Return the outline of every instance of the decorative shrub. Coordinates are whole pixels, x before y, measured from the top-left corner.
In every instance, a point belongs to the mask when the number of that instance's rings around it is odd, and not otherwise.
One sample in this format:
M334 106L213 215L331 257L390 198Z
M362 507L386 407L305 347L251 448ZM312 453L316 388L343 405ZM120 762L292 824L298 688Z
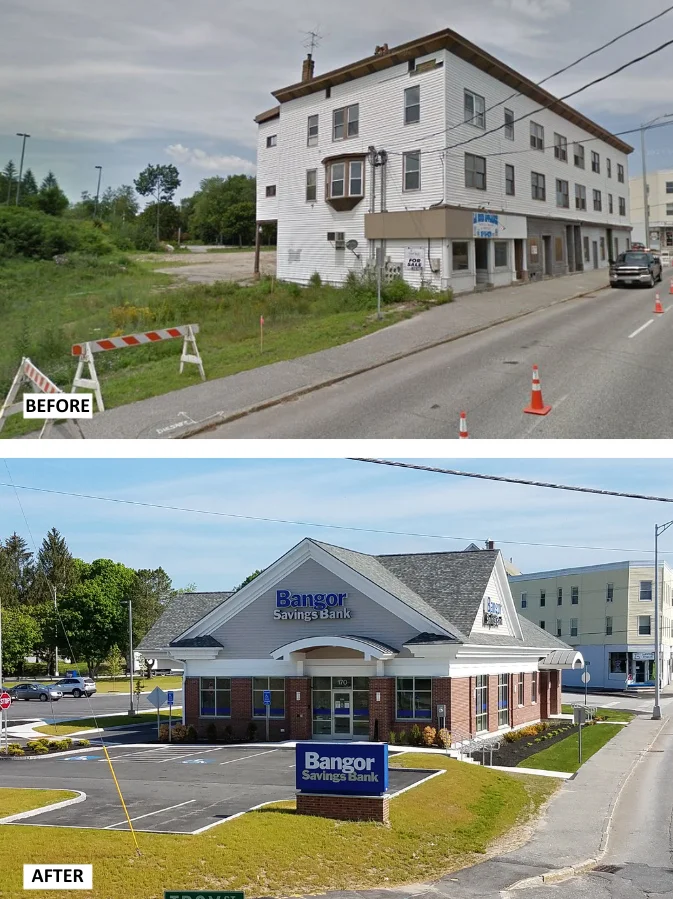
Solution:
M258 728L257 722L251 721L248 725L246 730L247 738L251 743L256 739Z
M443 728L438 731L437 737L437 741L442 747L446 749L450 748L451 744L451 735L447 728Z
M49 750L47 745L43 743L38 743L34 746L33 751L37 754L48 754Z
M399 732L398 737L398 742L403 745L407 743L407 735L405 730L404 729Z
M25 754L23 750L20 745L16 744L11 744L8 748L8 754L11 756L22 756Z
M48 747L49 741L47 737L37 739L28 741L26 742L26 748L32 751L37 751L38 747L42 748L48 751Z
M394 731L390 731L389 738L389 744L394 745L396 741L396 735Z
M430 747L434 745L436 741L437 733L436 729L431 726L427 726L423 729L422 736L422 741L425 746Z
M90 741L85 739L81 739L76 742L76 746L79 748L86 748L91 746L91 742Z
M217 728L215 722L209 722L206 732L206 737L209 742L213 743L217 742L218 738Z
M194 743L198 742L198 733L196 729L193 725L189 725L185 736L184 741L190 743Z
M159 728L158 737L159 741L164 742L168 741L168 724L162 724ZM175 728L173 728L173 737L175 733Z
M320 288L322 285L322 279L319 273L316 270L310 278L309 281L310 286L314 288Z
M233 727L229 724L225 726L224 733L224 740L226 743L230 743L234 742L234 738Z
M419 746L423 744L423 738L421 730L418 724L414 724L411 729L409 737L410 744L415 746Z

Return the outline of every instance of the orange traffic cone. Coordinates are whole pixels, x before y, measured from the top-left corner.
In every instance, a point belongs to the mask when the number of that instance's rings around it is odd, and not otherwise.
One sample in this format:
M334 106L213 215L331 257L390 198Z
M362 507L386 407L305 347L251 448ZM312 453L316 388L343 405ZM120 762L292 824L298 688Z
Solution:
M459 439L469 439L469 434L467 429L466 414L463 410L460 414L460 426Z
M670 286L669 293L673 295L673 278L670 282Z
M532 378L532 389L530 405L524 409L524 413L539 415L544 416L550 412L552 407L548 405L544 405L542 395L538 369L537 365L533 365Z
M662 306L659 294L657 293L655 297L655 305L654 314L663 314L664 310Z

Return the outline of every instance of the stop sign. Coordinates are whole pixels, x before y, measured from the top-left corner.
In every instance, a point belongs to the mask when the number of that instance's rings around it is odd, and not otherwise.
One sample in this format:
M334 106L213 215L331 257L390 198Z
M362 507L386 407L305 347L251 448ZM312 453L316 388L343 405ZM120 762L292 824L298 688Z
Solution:
M4 710L8 709L11 705L11 698L8 692L4 692L0 694L0 709Z

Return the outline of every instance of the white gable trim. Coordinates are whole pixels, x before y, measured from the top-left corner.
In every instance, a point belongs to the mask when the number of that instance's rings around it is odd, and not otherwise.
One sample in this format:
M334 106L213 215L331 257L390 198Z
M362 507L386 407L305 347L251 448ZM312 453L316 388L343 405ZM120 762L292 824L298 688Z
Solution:
M366 640L362 640L352 637L343 637L337 636L329 637L317 637L313 636L293 641L278 648L271 653L271 657L277 660L286 659L292 652L302 652L316 647L323 646L342 648L347 648L362 652L365 660L381 660L394 658L398 653L374 646Z
M505 628L497 628L492 632L523 641L523 635L519 618L511 591L509 580L502 555L498 553L494 566L472 626L470 630L470 635L474 633L488 633L489 629L482 626L482 621L484 601L493 585L498 593L498 598L502 603Z
M305 539L270 566L256 578L182 634L176 640L192 637L209 635L234 617L306 562L311 559L362 593L419 632L430 631L453 637L447 630L412 608L317 545L309 537Z

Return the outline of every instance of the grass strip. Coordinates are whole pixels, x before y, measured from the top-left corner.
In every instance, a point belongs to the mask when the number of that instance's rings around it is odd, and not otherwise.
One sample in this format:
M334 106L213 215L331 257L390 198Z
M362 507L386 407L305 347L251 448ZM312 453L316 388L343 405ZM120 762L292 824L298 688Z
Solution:
M574 734L560 742L531 756L519 763L517 767L534 768L553 771L574 773L579 769L580 765L578 757L578 735ZM582 762L584 763L614 737L623 728L619 725L612 724L600 725L596 724L582 728Z

